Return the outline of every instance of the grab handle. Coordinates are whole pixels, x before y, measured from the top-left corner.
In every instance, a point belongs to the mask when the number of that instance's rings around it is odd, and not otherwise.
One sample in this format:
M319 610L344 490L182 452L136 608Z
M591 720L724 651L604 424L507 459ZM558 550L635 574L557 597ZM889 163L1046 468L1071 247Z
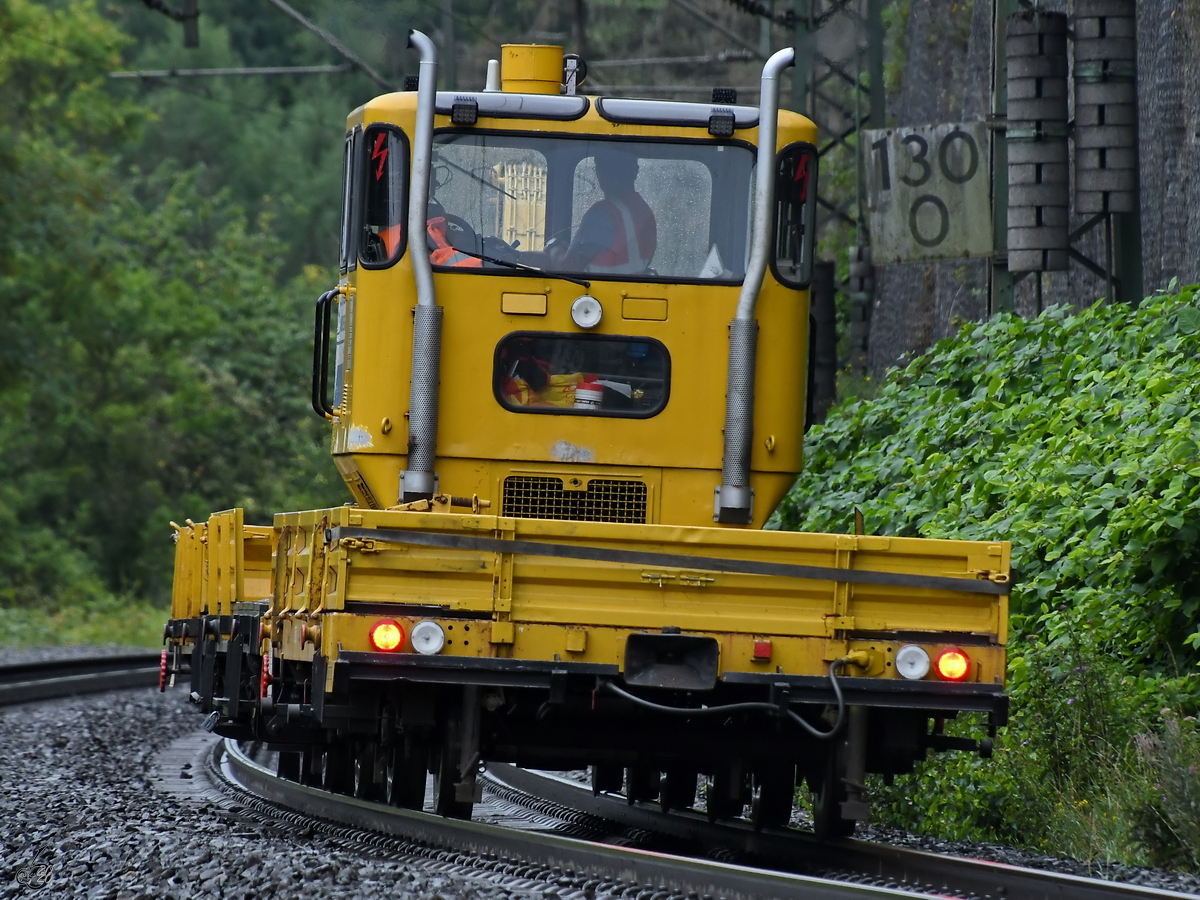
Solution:
M315 314L312 389L312 407L318 416L327 419L334 418L334 410L327 400L328 392L328 367L329 335L333 299L338 296L339 290L335 288L321 294L316 303Z

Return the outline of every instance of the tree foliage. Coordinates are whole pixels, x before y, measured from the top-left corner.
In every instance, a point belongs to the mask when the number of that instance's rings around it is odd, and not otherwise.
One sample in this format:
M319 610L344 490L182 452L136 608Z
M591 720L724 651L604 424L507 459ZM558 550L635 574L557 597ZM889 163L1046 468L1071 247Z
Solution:
M163 598L169 587L171 548L168 519L241 504L260 521L282 505L340 501L318 421L304 415L311 299L329 276L319 270L278 285L283 249L266 222L251 223L225 193L200 190L201 172L164 161L152 173L122 166L119 153L136 141L149 110L106 92L107 74L128 40L88 2L72 2L54 10L22 0L0 1L0 99L5 113L0 131L0 230L0 303L8 335L0 350L0 542L0 602L6 605L69 604L115 593Z

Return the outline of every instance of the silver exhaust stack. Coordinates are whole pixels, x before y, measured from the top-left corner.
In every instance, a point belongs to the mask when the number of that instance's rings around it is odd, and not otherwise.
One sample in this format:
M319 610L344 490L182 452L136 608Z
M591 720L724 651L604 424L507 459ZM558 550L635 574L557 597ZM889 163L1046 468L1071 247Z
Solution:
M420 53L418 97L413 147L408 222L409 248L417 289L412 352L407 467L401 474L400 502L409 502L431 498L436 491L435 457L439 407L440 360L443 308L436 305L430 258L426 248L427 210L432 151L432 134L436 100L437 52L431 38L413 29L407 45Z
M729 350L722 483L715 491L714 522L749 525L753 514L753 492L750 486L750 471L757 334L757 322L754 315L770 252L776 170L776 147L779 75L795 62L794 48L784 48L772 55L764 65L761 82L754 220L752 224L751 253L735 316L729 327Z

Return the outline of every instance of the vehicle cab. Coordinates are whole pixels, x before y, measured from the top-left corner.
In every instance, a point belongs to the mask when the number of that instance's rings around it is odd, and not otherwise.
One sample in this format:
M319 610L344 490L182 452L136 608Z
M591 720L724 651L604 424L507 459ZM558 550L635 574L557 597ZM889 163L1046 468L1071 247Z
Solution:
M493 91L436 93L427 195L415 239L409 185L418 106L416 91L381 95L349 116L345 149L340 284L327 309L337 312L331 399L317 386L316 407L333 421L334 458L359 506L379 509L401 504L409 446L413 373L431 349L413 335L417 253L428 259L441 320L435 474L435 493L484 498L500 516L654 524L714 524L714 491L721 483L730 329L749 266L756 193L760 109L733 104L621 99L561 94L562 57L560 48L507 46L503 81ZM736 524L760 527L800 472L807 378L808 304L817 162L814 124L782 110L773 137L769 265L756 299L758 385L745 429L755 436L747 458L754 502Z

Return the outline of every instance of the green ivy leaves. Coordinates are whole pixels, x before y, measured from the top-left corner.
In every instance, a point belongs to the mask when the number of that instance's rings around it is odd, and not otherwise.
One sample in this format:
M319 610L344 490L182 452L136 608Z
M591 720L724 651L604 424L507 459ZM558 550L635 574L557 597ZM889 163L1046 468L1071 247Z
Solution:
M1056 306L1031 321L1008 315L968 326L892 376L878 400L847 404L810 433L806 448L808 470L779 510L783 527L815 531L846 531L854 506L863 509L870 531L886 534L1014 541L1014 563L1023 578L1012 598L1015 631L1053 638L1087 619L1101 647L1149 671L1176 667L1187 647L1200 651L1200 558L1196 546L1200 523L1200 313L1195 301L1196 286L1151 298L1138 309L1099 305L1076 315Z
M1058 306L1029 321L1006 314L965 328L901 370L892 372L877 401L847 403L809 433L805 448L808 469L777 513L781 527L810 531L849 531L854 507L863 510L868 533L1012 541L1019 582L1013 593L1008 681L1014 715L991 762L957 754L931 759L894 787L873 786L872 805L890 823L946 837L1003 840L1081 856L1144 862L1162 855L1156 829L1200 781L1180 775L1188 790L1160 790L1170 766L1150 768L1134 749L1172 736L1168 710L1193 711L1200 700L1200 552L1200 311L1194 286L1171 295L1159 294L1138 307L1097 306L1075 315ZM1193 728L1186 746L1200 753Z

